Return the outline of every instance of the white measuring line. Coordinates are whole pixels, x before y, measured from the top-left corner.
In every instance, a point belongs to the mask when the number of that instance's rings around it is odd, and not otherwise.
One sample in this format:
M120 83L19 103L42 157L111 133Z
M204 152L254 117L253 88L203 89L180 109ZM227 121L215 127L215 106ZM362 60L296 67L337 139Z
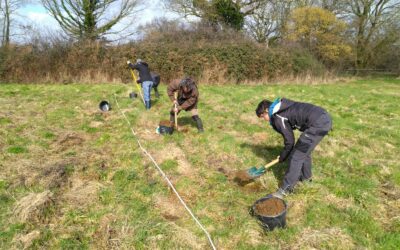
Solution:
M209 233L208 232L196 217L191 210L186 204L177 191L169 179L154 159L147 151L142 145L137 137L137 134L133 129L131 124L127 118L122 110L121 110L115 94L114 93L114 97L119 110L127 122L130 128L135 140L136 140L140 148L144 153L144 154L148 156L161 174L167 182L170 187L174 192L178 198L181 203L185 208L197 224L202 230L206 235L211 246L213 250L216 250L216 248Z

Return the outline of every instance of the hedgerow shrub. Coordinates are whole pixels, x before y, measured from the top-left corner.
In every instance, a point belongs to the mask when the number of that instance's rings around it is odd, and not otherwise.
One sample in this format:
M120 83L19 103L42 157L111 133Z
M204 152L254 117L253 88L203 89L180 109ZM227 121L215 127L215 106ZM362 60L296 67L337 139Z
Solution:
M131 81L130 75L125 61L140 58L148 62L152 70L160 74L163 82L189 75L194 77L201 83L218 84L252 82L262 82L287 76L306 74L321 74L324 70L323 66L307 51L299 49L293 50L285 48L267 48L252 41L236 31L215 31L210 28L198 27L187 29L174 25L166 24L159 27L152 27L140 40L120 45L112 45L100 42L91 43L79 42L68 42L63 40L41 41L35 41L28 45L18 46L11 46L1 51L0 74L2 82L37 82L60 83L80 82L89 83L116 82L127 82Z

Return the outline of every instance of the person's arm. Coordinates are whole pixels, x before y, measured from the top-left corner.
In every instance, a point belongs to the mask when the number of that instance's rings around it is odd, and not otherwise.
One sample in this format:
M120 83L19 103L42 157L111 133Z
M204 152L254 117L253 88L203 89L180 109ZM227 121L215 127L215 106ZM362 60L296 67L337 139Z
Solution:
M184 101L185 102L178 106L178 109L181 110L185 110L193 105L197 102L199 95L199 93L196 86L192 91L191 97Z
M195 104L197 100L197 97L195 96L191 96L189 99L185 100L185 102L178 106L178 110L184 110Z
M138 70L138 64L133 64L129 61L127 61L128 67L131 67L129 68L136 70L134 69Z
M284 142L284 149L280 152L279 162L284 162L288 157L293 149L295 140L293 131L290 125L286 120L279 117L276 117L273 119L277 119L275 123L278 132L283 136Z
M167 88L167 93L171 101L175 101L174 92L178 91L178 87L177 89L178 84L177 86L174 81L170 83Z

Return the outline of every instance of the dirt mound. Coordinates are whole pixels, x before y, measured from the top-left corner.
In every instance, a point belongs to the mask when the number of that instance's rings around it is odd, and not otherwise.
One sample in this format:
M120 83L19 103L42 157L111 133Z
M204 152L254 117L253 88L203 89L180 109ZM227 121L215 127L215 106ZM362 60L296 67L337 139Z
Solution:
M159 126L174 127L174 123L168 120L162 120L161 122L160 120Z
M38 179L40 184L44 187L48 189L57 188L61 187L62 185L66 183L68 178L67 173L67 168L68 164L66 163L56 163L56 164L46 167L43 171L36 179Z
M243 186L255 180L248 174L247 170L241 170L236 172L235 171L234 175L233 180L241 186Z
M256 204L255 209L255 213L259 215L272 217L280 214L285 210L285 206L284 202L280 199L273 197L274 198L267 199L263 201Z
M26 222L41 222L44 218L44 214L47 209L54 203L53 197L53 193L47 190L41 193L32 193L24 197L16 203L13 213L15 217L18 221L23 223Z

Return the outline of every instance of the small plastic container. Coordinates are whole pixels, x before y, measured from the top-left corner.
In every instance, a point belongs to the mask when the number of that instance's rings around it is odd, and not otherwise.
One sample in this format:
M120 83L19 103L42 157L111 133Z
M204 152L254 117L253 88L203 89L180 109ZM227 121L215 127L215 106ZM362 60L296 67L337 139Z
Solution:
M111 105L106 101L104 100L100 102L99 107L101 111L106 112L110 110L111 110Z
M133 92L132 91L129 95L130 99L136 99L138 97L137 93Z

